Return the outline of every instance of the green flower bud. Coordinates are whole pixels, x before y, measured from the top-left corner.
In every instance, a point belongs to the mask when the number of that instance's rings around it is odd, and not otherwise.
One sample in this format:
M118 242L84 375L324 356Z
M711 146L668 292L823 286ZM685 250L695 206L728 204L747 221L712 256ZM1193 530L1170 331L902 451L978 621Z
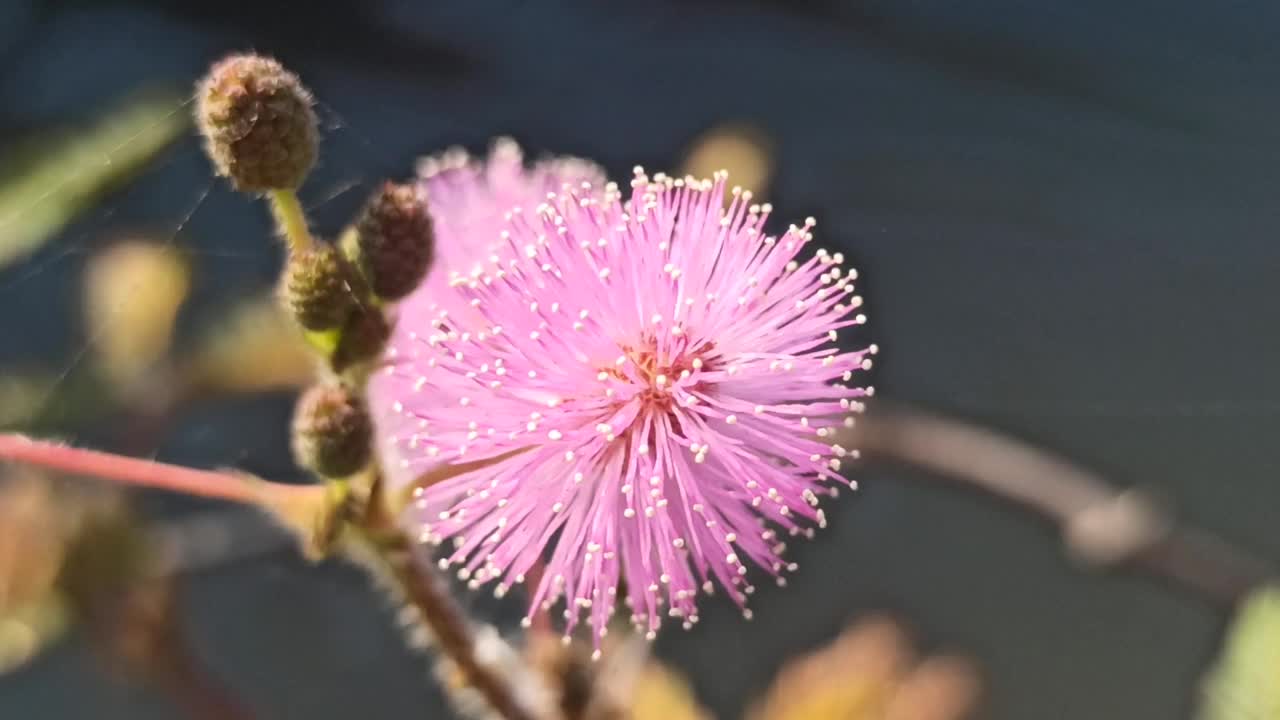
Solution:
M337 478L354 474L370 461L372 449L372 423L362 400L343 385L321 385L312 386L299 399L294 415L292 440L295 459L303 466L324 477Z
M411 185L402 185L386 182L369 200L356 225L356 253L361 267L374 293L382 299L397 300L409 294L420 284L434 257L434 236L431 219L424 203Z
M319 243L313 247L291 254L285 269L281 291L282 300L287 308L303 328L314 331L332 330L342 326L355 304L352 287L350 286L348 265L336 247L326 243Z
M359 306L356 312L351 315L343 329L338 345L331 359L331 367L338 372L342 372L354 365L373 360L381 353L391 333L391 327L380 308L365 306Z
M197 122L206 141L206 148L218 174L228 178L236 189L246 192L265 192L271 190L293 190L301 185L316 160L318 137L312 97L296 76L273 59L251 54L231 55L214 65L197 90Z

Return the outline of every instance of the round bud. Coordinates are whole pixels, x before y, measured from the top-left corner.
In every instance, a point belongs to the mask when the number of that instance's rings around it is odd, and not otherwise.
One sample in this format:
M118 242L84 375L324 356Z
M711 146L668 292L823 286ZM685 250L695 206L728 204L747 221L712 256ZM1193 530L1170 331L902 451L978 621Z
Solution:
M356 250L360 264L374 293L383 299L398 300L409 294L421 283L434 256L434 236L431 219L424 204L412 186L386 182L369 200L356 225Z
M214 65L197 90L197 119L208 153L219 175L227 177L236 189L246 192L295 189L300 186L315 162L317 151L317 120L312 108L312 97L296 76L273 59L251 54L230 56Z
M324 477L345 477L353 474L365 466L371 458L372 423L362 400L343 385L316 385L307 390L300 398L295 410L292 441L295 458L301 465Z
M283 302L302 327L315 331L334 329L342 326L355 303L348 279L348 266L338 249L329 243L321 243L291 254L285 269L281 292Z
M344 327L337 347L331 359L331 365L335 371L341 372L354 365L374 359L381 353L391 333L391 327L380 308L365 306L359 306L356 312L349 317Z

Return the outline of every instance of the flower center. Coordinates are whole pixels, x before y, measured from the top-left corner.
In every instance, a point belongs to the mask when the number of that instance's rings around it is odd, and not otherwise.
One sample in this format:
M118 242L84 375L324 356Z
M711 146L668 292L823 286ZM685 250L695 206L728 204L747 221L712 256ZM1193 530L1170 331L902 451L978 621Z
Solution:
M685 392L709 390L709 384L697 380L698 373L714 369L719 359L713 343L703 343L695 347L677 347L660 350L656 339L650 336L635 345L623 345L621 354L613 366L603 370L602 374L640 388L636 396L643 405L646 412L656 411L670 413L675 401L674 393L677 388Z

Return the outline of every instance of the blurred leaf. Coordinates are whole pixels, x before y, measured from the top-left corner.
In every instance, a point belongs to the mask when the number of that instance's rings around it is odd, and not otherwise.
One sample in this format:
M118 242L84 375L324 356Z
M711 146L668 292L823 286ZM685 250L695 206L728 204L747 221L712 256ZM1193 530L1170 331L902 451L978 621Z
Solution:
M44 476L29 472L0 473L0 675L22 666L37 654L63 636L69 621L68 608L57 584L67 543L67 533L77 502L65 502Z
M959 720L972 717L979 699L981 681L971 661L955 656L937 655L921 657L904 628L890 618L877 616L864 619L846 629L827 646L786 662L766 695L749 710L748 720Z
M129 239L97 252L86 267L84 290L84 313L93 341L91 348L107 381L130 387L141 381L149 385L156 383L153 373L159 360L169 352L178 313L190 289L190 270L185 259L171 244L142 239Z
M255 392L305 387L314 380L316 369L316 362L299 328L282 310L274 294L248 298L232 307L200 340L181 366L180 374L190 392L222 393L227 392Z
M297 325L284 313L272 292L247 298L233 305L200 335L187 353L156 364L143 378L138 392L103 375L96 363L73 362L64 373L20 368L0 368L0 430L16 430L36 434L61 434L97 420L130 412L144 412L157 417L187 401L207 395L300 389L315 379L316 360Z
M132 175L173 141L186 128L189 118L178 98L167 96L140 98L105 116L89 129L79 132L52 132L19 148L13 148L0 163L0 269L19 260L37 249L112 186Z
M19 669L51 645L65 636L71 621L69 610L60 597L52 595L41 602L5 611L0 617L0 676Z
M1255 591L1239 612L1230 630L1222 653L1207 679L1204 703L1200 715L1201 720L1280 720L1280 587L1272 586Z
M100 417L115 410L118 406L117 400L111 396L108 387L88 364L77 364L66 374L8 369L0 370L0 429L13 430L39 434L63 432L73 425Z
M691 686L681 675L653 661L645 667L637 681L631 707L634 720L709 720L712 716L700 706Z

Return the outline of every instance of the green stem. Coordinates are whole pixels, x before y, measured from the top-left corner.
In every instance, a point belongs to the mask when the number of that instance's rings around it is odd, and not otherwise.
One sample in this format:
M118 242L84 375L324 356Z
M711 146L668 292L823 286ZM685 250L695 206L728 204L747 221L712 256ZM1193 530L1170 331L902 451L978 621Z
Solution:
M286 242L291 253L304 251L314 246L315 242L308 229L305 213L295 191L287 189L271 190L268 196L278 230Z

